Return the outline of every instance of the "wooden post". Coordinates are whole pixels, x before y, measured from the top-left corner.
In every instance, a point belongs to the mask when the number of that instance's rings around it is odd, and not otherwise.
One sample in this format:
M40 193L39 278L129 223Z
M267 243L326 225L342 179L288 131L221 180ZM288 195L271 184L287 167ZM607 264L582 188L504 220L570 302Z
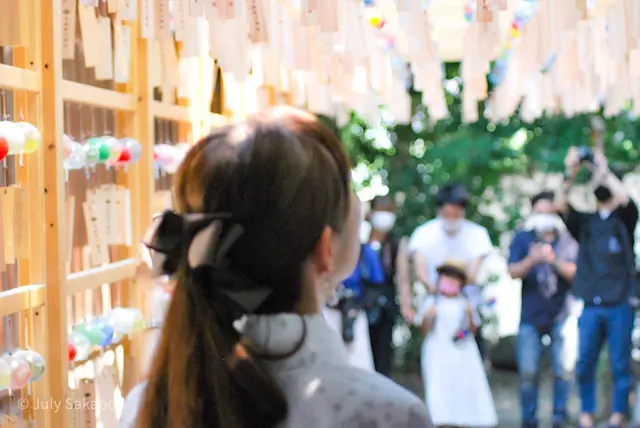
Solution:
M138 102L135 123L135 137L142 145L142 154L138 162L130 167L131 184L135 183L131 188L132 211L135 215L132 228L133 244L132 251L137 252L139 243L153 216L153 199L155 190L154 169L154 120L151 107L153 100L153 88L148 77L150 57L150 44L148 40L141 37L142 31L140 19L137 24L135 55L132 55L134 66L133 78ZM131 348L131 354L136 367L124 370L134 370L138 375L144 372L145 336L143 332L134 336ZM149 286L147 279L138 278L134 280L136 286L130 291L128 306L144 309L145 293ZM138 16L142 16L139 10Z
M36 6L31 15L40 25L40 34L41 60L39 66L42 84L41 101L43 116L41 131L43 140L44 174L44 188L33 188L33 191L44 192L45 210L45 248L47 248L46 269L46 286L47 322L46 351L48 363L48 398L58 403L64 403L67 395L68 373L67 350L67 311L65 287L66 276L64 255L67 249L63 237L66 237L65 183L63 167L63 120L62 77L61 0L36 0ZM46 425L53 428L66 427L67 411L49 412Z

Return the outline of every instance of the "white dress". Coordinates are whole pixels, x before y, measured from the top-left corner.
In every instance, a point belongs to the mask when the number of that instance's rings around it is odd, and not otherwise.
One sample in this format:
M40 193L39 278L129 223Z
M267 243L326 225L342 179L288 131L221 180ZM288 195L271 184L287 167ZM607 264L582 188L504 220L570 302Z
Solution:
M299 351L287 359L265 362L266 367L279 384L289 403L288 417L281 428L433 428L427 409L419 398L389 379L374 372L364 371L349 364L347 354L341 337L332 330L320 314L304 316L304 321L299 315L281 314L270 316L249 316L244 326L243 334L262 349L275 353L286 352L297 344L306 324L307 338ZM145 383L140 383L127 395L118 428L134 428L138 412L144 395Z
M369 371L375 371L371 346L370 342L369 327L367 315L364 311L359 311L353 326L354 330L354 341L345 345L348 355L349 362L356 367ZM340 335L342 334L342 316L340 311L332 308L323 308L323 315L328 325L336 332Z
M421 324L423 317L431 307L436 306L436 315L433 328L424 340L421 353L421 364L427 405L435 426L444 425L466 427L488 428L498 426L498 420L491 391L477 345L473 335L469 335L455 343L453 339L466 320L466 308L469 301L462 296L450 297L441 296L437 299L432 296L427 296L415 319L416 324Z

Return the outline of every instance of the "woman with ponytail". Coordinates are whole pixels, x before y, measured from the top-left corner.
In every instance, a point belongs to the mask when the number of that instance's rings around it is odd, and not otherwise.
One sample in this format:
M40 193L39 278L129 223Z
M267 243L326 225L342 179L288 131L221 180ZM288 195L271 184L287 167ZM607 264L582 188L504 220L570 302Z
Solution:
M418 398L385 377L348 366L343 340L325 324L320 312L335 286L352 272L358 257L359 203L350 188L350 164L339 140L313 116L288 108L277 108L239 123L218 129L191 148L175 178L174 195L176 210L157 217L144 242L152 251L154 274L171 276L177 283L148 380L134 388L126 399L119 427L124 428L297 428L376 427L419 428L432 427L426 408Z

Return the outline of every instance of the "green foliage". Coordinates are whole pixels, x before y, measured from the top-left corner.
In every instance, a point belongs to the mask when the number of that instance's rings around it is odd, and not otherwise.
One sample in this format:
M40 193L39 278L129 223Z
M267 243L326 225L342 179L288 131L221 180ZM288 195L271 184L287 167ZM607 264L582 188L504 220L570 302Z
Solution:
M366 166L371 175L380 174L392 195L402 194L404 201L399 212L398 227L402 233L409 234L418 225L435 216L434 197L440 186L449 181L455 181L466 185L472 196L468 214L469 218L487 227L495 241L501 232L512 229L519 216L518 204L502 207L509 220L506 225L478 212L478 206L485 202L488 195L500 202L502 196L496 186L504 175L530 175L533 171L558 172L563 171L563 160L569 146L589 144L589 116L584 114L569 118L558 116L545 116L531 123L524 123L517 116L503 123L491 123L481 115L478 123L462 124L460 89L457 93L447 93L447 102L451 117L430 126L428 114L420 104L421 94L411 90L414 118L412 125L383 126L388 132L391 148L380 148L369 131L373 128L356 115L352 115L351 121L339 131L355 165ZM632 170L640 158L640 152L636 143L640 128L635 119L624 113L616 117L606 119L605 147L610 163L625 171ZM446 64L446 78L458 82L459 64ZM479 111L484 112L485 103L480 103ZM520 140L513 138L516 133L522 134Z
M401 201L397 225L399 234L410 235L414 228L436 215L434 197L440 187L451 180L467 185L471 198L467 217L487 227L496 244L502 232L513 230L520 215L520 208L530 196L525 188L516 204L500 204L509 221L505 222L481 213L477 208L486 203L489 196L493 202L501 202L503 196L497 186L504 175L531 175L534 171L551 172L562 172L564 158L569 147L589 144L589 115L583 114L570 118L559 116L544 116L531 123L523 123L517 115L504 123L491 123L481 115L486 106L484 102L479 104L480 119L476 123L462 124L460 89L457 93L447 93L447 102L451 117L430 126L428 114L420 104L421 94L411 90L414 116L412 125L390 125L370 124L353 114L350 122L339 131L354 164L367 170L371 176L379 175L396 199ZM634 169L640 159L640 151L637 143L640 127L636 119L624 113L616 117L606 119L605 150L609 163L624 172ZM397 353L405 369L416 370L420 352L420 336L412 330L412 339ZM380 147L375 134L370 130L384 128L391 143L388 147ZM446 78L459 82L459 64L446 64ZM371 183L369 178L359 185L366 188Z

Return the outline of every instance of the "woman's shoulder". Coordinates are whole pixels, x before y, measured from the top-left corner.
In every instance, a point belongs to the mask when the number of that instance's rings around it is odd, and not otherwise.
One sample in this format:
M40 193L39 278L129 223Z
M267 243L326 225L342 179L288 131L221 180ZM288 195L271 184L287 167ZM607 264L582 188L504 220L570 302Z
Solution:
M125 399L124 404L118 426L118 428L134 428L136 425L136 421L143 399L146 386L146 381L135 386L128 394Z
M304 378L309 378L309 385L304 386L304 393L287 394L290 407L289 421L285 426L305 426L309 424L296 425L299 417L306 421L312 420L313 413L318 412L319 419L332 418L331 426L351 427L374 426L385 426L401 428L434 428L425 404L415 395L386 377L353 367L341 366L322 374L310 373L304 377L299 371L293 383L304 382ZM141 383L132 389L126 397L118 428L134 428L137 416L143 400L146 383Z
M429 428L433 427L431 420L425 405L418 397L393 381L381 375L349 366L340 366L322 375L322 388L309 403L311 407L332 415L332 426L351 427L374 426L385 426L403 428ZM298 411L307 412L303 405ZM297 407L294 403L290 403L292 410Z

